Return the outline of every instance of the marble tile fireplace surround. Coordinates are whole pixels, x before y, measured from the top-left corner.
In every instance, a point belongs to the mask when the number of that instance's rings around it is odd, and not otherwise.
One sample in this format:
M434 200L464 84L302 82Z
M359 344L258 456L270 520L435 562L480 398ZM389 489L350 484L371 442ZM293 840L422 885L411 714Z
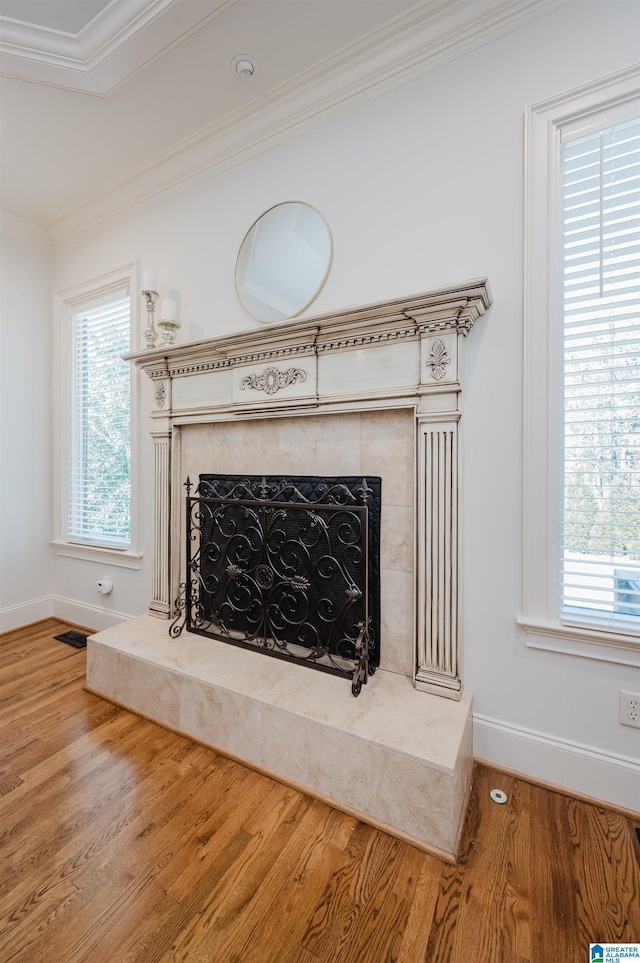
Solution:
M257 327L246 332L130 355L153 381L152 435L155 457L155 542L150 612L89 638L87 688L319 797L448 860L454 862L471 772L471 694L463 687L461 675L460 495L459 446L464 340L491 302L486 277L414 296L327 315ZM374 475L382 477L381 548L381 666L355 700L347 681L197 635L169 636L168 626L185 572L184 481L205 472L292 475Z

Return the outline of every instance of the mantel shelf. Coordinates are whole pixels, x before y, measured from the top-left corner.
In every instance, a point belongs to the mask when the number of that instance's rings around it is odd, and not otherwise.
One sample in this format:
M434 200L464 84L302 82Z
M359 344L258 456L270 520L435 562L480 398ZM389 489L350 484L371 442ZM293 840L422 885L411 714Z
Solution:
M487 277L439 288L421 294L315 316L256 327L236 333L128 354L124 357L145 370L151 378L178 377L214 367L228 367L253 361L361 347L393 340L417 339L429 332L454 331L466 335L492 302Z

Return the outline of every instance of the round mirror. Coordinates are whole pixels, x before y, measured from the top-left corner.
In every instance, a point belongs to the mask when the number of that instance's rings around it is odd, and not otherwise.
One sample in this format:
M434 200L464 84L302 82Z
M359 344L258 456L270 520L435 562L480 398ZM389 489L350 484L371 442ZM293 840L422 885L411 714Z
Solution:
M254 318L263 321L276 321L288 319L300 313L315 299L327 278L332 256L332 243L329 228L323 217L311 206L298 202L287 202L275 206L266 212L252 225L241 245L236 264L236 287L241 303Z

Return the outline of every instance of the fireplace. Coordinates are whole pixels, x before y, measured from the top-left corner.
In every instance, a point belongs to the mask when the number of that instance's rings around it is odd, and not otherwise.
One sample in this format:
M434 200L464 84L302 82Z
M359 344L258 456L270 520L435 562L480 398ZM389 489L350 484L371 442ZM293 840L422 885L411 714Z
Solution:
M197 480L206 471L244 478L253 477L258 466L265 475L275 479L308 477L366 479L369 487L374 487L373 479L380 478L379 534L372 533L380 569L369 578L374 594L369 607L375 621L374 657L379 668L412 677L414 664L416 591L415 538L415 460L414 413L407 408L323 413L311 409L301 417L288 411L268 412L269 416L232 421L203 421L179 426L180 476L176 482L175 513L173 528L176 580L171 592L170 616L187 570L186 546L185 477ZM360 697L369 699L378 681L377 677Z
M152 596L148 614L98 634L88 644L88 688L189 735L452 861L455 857L472 767L472 699L463 686L461 582L461 433L464 342L491 302L487 281L482 278L417 295L327 315L254 328L249 331L131 355L153 384L154 517L155 529ZM303 475L381 479L379 668L365 696L354 701L343 681L326 672L312 672L213 638L185 632L176 640L167 631L188 565L183 482L206 471L244 477L257 472L282 479Z
M185 575L178 606L179 612L169 631L176 638L183 629L351 679L353 693L356 697L380 663L380 527L381 479L356 476L294 476L202 474L193 496L190 478L186 482L186 512Z

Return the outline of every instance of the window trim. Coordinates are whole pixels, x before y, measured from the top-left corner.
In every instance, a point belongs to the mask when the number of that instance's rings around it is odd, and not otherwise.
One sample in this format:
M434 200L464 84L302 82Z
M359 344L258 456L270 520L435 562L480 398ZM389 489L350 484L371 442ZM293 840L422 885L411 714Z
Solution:
M139 264L134 263L57 293L55 297L55 313L56 319L53 356L54 362L53 382L55 403L54 407L53 506L53 536L50 543L56 555L88 561L97 561L120 567L141 568L139 474L137 453L139 432L139 379L133 365L130 372L131 434L131 456L130 465L131 487L130 505L131 527L129 547L122 549L101 544L74 540L67 536L65 519L67 514L68 486L67 469L71 439L71 399L70 395L72 352L72 316L79 306L93 300L97 300L126 288L130 293L131 351L137 350L139 346L136 333L140 331Z
M561 269L559 218L559 151L561 131L570 127L596 128L602 115L629 104L640 96L640 66L635 66L527 108L525 120L524 264L523 547L522 613L516 623L527 631L527 646L607 661L640 665L640 637L617 630L573 626L560 619L560 554L558 550L561 515L562 424L552 413L562 409L562 378Z

